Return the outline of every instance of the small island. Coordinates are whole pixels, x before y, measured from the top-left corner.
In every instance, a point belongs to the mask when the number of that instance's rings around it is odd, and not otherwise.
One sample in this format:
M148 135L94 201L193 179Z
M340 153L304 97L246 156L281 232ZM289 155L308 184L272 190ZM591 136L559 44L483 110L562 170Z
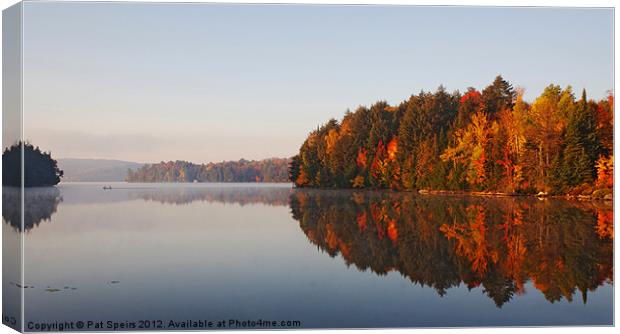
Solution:
M3 186L18 187L22 187L22 146L23 148L23 169L24 173L23 184L24 187L49 187L57 185L63 176L63 171L58 168L57 161L52 158L50 152L44 152L30 143L26 142L19 142L5 149L2 156L3 172L2 178Z

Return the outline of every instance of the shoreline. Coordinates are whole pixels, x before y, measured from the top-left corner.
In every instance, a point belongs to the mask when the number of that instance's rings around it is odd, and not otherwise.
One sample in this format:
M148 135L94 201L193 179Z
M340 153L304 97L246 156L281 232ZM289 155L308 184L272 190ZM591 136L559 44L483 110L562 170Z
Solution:
M613 201L613 196L606 195L603 197L594 197L590 195L572 195L568 194L560 195L549 195L545 193L533 194L508 193L500 192L465 191L436 190L427 190L423 189L416 192L425 195L465 195L487 197L534 197L540 199L550 198L555 199L562 199L584 201Z
M426 189L414 190L375 189L369 188L333 188L311 187L300 187L294 186L294 189L330 190L337 190L355 191L368 192L383 191L399 193L413 193L423 195L447 195L466 196L489 197L526 197L542 199L557 199L577 201L613 202L613 192L602 197L594 197L590 195L571 195L567 194L561 195L550 195L545 193L533 194L516 193L494 192L475 191L455 190L430 190Z

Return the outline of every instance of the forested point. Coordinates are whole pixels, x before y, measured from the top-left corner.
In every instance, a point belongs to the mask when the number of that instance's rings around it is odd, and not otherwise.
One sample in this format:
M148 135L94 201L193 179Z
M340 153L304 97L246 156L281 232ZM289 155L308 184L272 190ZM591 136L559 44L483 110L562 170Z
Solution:
M59 183L64 172L58 168L57 161L52 158L50 152L43 152L38 148L29 143L19 142L3 150L2 161L3 169L2 178L3 186L21 187L22 183L21 177L22 169L21 153L23 146L24 180L24 187L38 187L53 186Z
M155 164L148 164L135 170L129 169L126 179L127 182L289 182L289 172L288 167L291 162L291 159L281 158L272 158L261 160L248 160L242 159L238 161L228 161L216 163L200 164L196 164L184 161L176 161L162 162Z
M443 190L497 192L512 194L566 194L598 197L611 196L613 185L613 93L600 101L588 100L585 89L577 99L570 86L549 85L532 103L524 102L522 89L516 89L500 75L492 83L481 91L469 87L463 95L458 91L449 94L442 85L433 93L423 91L393 107L380 100L369 107L361 106L353 112L347 111L340 122L333 119L311 132L291 162L290 179L298 187L343 188L379 188L401 190Z

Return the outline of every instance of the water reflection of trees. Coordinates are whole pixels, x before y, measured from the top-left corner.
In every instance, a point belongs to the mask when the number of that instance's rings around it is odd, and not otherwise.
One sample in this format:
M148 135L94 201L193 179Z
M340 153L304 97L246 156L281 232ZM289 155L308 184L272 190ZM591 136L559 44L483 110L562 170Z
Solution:
M133 191L129 193L129 199L139 199L167 204L183 205L197 201L213 203L233 203L241 205L256 204L261 204L275 206L287 206L292 189L287 187L216 187L210 188L200 187L194 188L189 187L185 188L158 189Z
M340 254L348 265L354 265L361 270L369 269L380 276L390 271L398 271L414 283L432 287L442 296L449 288L464 284L470 289L480 286L499 308L514 296L525 292L524 285L529 280L551 303L563 299L571 301L578 291L587 302L587 292L613 279L613 215L611 205L557 201L540 201L533 199L427 196L397 193L298 190L292 195L290 201L293 215L310 241L333 257Z
M58 205L62 200L59 189L53 187L45 188L30 188L24 189L24 224L23 229L27 232L38 225L43 221L50 221L53 214L57 211ZM21 193L19 188L3 187L2 198L2 213L3 221L11 226L17 231L22 231L21 220Z

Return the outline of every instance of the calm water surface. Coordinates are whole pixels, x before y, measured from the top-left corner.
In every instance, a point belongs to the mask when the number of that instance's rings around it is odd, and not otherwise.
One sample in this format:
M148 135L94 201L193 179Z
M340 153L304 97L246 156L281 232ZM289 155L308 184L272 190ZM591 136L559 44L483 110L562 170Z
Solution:
M303 327L370 327L560 325L609 325L613 323L613 218L611 204L516 198L488 198L457 196L428 196L382 192L296 190L287 185L263 184L113 184L113 190L103 190L100 183L67 183L52 189L30 189L26 191L25 228L19 226L19 213L9 210L18 198L6 187L3 196L3 230L5 241L24 233L25 281L25 322L77 321L200 320L300 320ZM19 296L18 275L5 271L4 296Z

